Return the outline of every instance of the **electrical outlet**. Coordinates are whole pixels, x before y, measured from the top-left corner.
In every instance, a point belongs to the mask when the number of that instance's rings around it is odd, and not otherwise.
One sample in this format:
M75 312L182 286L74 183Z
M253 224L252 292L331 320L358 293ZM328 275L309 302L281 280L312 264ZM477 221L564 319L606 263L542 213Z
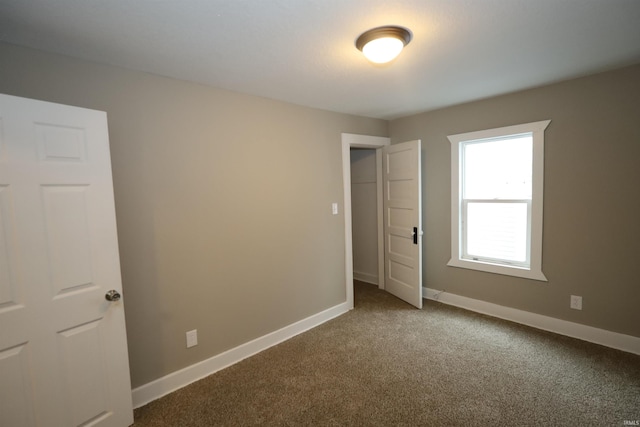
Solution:
M193 330L186 332L186 348L190 348L197 345L198 343L197 334L197 330Z
M578 310L582 310L582 297L580 296L571 295L570 306L570 308Z

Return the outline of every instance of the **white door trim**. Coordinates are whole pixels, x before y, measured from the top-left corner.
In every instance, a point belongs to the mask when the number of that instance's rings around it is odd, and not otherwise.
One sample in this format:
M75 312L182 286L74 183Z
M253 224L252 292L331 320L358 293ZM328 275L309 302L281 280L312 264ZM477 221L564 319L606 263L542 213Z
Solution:
M378 273L379 287L384 289L384 241L383 225L382 190L382 157L381 148L390 145L390 138L384 137L342 133L342 152L343 174L344 201L343 206L345 225L345 276L346 300L348 309L353 309L354 305L353 300L353 255L352 232L351 191L351 163L350 148L367 148L376 149L377 188L378 234Z

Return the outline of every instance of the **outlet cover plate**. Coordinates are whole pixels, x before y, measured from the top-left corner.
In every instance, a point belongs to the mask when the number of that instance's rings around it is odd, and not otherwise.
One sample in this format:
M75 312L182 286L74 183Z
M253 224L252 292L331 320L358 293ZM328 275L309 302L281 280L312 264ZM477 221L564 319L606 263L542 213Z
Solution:
M186 344L187 348L190 348L197 345L198 343L197 334L197 330L192 330L187 332L186 333Z
M571 295L570 308L578 310L582 310L582 297L580 296Z

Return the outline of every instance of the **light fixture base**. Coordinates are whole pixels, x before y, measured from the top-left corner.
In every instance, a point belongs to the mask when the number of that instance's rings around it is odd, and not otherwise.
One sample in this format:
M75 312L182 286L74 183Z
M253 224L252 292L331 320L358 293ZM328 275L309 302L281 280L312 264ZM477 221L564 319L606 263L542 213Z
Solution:
M366 44L373 40L385 37L390 37L398 39L403 42L404 47L412 40L412 33L406 28L398 26L382 26L374 28L363 33L358 37L355 44L358 50L362 51L362 50Z

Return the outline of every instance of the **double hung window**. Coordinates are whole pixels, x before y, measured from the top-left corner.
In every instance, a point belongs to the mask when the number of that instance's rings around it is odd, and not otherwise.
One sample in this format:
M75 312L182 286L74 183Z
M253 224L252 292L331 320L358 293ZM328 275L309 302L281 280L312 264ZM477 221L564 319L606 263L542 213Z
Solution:
M542 205L544 145L544 130L550 121L545 121L449 136L452 152L452 257L447 265L547 281L541 270L542 250Z

